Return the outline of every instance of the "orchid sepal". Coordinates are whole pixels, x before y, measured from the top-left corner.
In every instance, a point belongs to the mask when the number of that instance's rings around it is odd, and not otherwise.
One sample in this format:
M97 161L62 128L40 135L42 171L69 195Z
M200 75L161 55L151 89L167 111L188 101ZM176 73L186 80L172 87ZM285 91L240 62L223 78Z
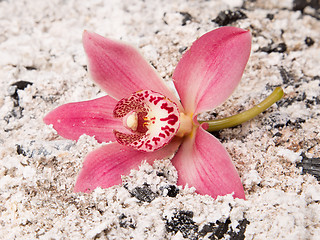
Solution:
M173 73L172 77L183 106L186 112L196 114L213 109L225 101L232 93L240 81L250 55L251 47L251 35L249 31L233 27L222 27L205 34L195 41L190 48L182 57Z
M215 198L220 195L221 196L232 193L235 198L245 199L245 196L242 184L238 174L233 164L230 156L226 150L220 142L200 125L193 133L187 136L172 160L173 165L175 166L178 172L178 185L185 185L187 184L196 188L196 192L203 195L209 195Z

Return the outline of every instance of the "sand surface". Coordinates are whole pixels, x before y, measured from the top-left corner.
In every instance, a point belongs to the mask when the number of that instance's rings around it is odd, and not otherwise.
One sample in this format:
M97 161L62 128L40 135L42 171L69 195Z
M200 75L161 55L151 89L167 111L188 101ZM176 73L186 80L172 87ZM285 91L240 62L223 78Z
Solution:
M63 1L23 0L19 1L1 0L0 6L0 239L250 239L320 239L320 187L319 183L320 147L320 64L320 24L319 1L311 1L310 5L302 1L283 0L279 1L203 0L195 1L171 0L151 1L125 0ZM239 87L224 104L211 112L202 114L201 118L206 119L229 116L249 108L265 98L277 86L283 86L285 95L282 100L254 119L237 127L220 131L216 135L229 152L239 173L245 189L247 200L241 200L226 196L216 199L196 194L194 188L184 188L176 185L178 174L169 159L159 159L154 165L142 164L140 168L123 177L123 185L105 189L96 189L92 194L72 193L76 177L81 168L83 159L87 153L101 145L90 136L83 136L76 142L64 139L42 121L43 116L56 107L65 103L93 99L106 94L89 79L81 39L83 30L89 30L110 38L126 41L137 47L165 80L170 84L172 72L183 53L198 37L220 25L229 25L249 29L253 37L251 56Z

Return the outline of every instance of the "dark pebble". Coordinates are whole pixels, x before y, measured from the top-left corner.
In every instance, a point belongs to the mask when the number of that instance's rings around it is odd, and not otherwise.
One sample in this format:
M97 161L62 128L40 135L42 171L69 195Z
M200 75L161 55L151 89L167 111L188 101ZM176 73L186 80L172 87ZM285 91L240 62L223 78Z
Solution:
M4 119L8 124L10 121L10 119L19 119L23 117L23 112L24 108L20 106L19 105L19 99L18 90L23 90L28 86L33 84L32 82L24 81L18 81L14 83L10 85L10 86L8 89L8 93L12 99L13 101L14 108L9 112L7 114L4 118Z
M171 219L166 221L166 228L167 232L172 232L175 234L179 231L180 231L184 238L192 239L197 240L198 238L198 233L197 235L198 229L198 225L196 225L192 218L193 218L193 212L191 211L186 211L182 210L178 212L174 214L174 215Z
M15 104L17 103L14 104L15 107L9 112L4 116L4 120L8 123L9 123L11 119L21 119L23 116L23 110L25 109L19 106Z
M215 223L211 223L205 224L201 230L199 230L199 226L193 221L193 215L194 215L192 211L184 211L182 210L175 213L173 217L170 220L166 219L166 228L167 232L172 232L175 234L180 231L184 238L196 240L201 239L206 236L210 234L209 239L223 239L229 235L231 240L242 240L245 238L244 234L249 221L246 219L240 220L236 230L232 230L230 227L231 222L229 218L225 221L218 221Z
M147 184L146 184L142 186L144 187L136 187L130 192L132 196L136 197L139 200L145 202L152 202L157 196L157 194L153 192Z
M295 102L296 99L294 98L283 98L276 103L278 107L287 107L291 105Z
M280 66L279 69L280 73L283 83L284 84L288 84L291 80L292 82L293 78L289 72L282 66Z
M23 90L28 86L31 85L33 85L33 83L28 81L21 81L23 80L16 82L10 85L12 86L16 86L18 88L16 89Z
M27 156L27 154L24 149L23 149L21 145L17 144L16 147L17 150L16 150L19 156L20 155Z
M301 123L305 123L306 121L305 119L299 118L297 119L293 122L290 120L287 121L286 126L288 126L292 127L296 129L300 129L302 128Z
M294 0L293 3L293 10L295 11L299 11L300 9L300 11L304 10L304 8L308 5L308 1L306 0Z
M28 71L37 70L37 68L33 66L27 66L25 67Z
M306 94L307 93L303 92L301 93L296 97L296 101L304 101L306 98Z
M128 218L125 214L122 213L118 218L119 218L119 223L120 227L124 228L128 228L129 227L133 229L137 228L136 227L136 225L133 221L132 218Z
M283 134L279 132L278 132L274 134L273 137L281 137Z
M190 14L187 12L179 12L183 17L182 22L182 26L184 26L189 22L191 22L192 18L191 14Z
M280 43L272 50L275 52L283 53L284 52L287 50L287 47L285 43Z
M183 53L186 49L187 51L187 47L180 47L179 49L179 53Z
M164 177L165 176L163 172L157 172L156 175L159 176L163 176Z
M318 0L294 0L293 3L293 10L298 11L302 11L308 6L317 10L320 8L320 1Z
M268 13L266 16L269 20L273 20L274 18L274 14L272 14Z
M315 43L313 39L310 37L306 37L305 40L305 44L310 47L311 46Z
M10 86L9 90L8 90L11 97L14 101L14 103L15 107L19 105L19 101L18 90L23 90L28 86L33 84L32 82L24 81L19 81L10 85Z
M235 228L237 228L237 231L231 231L227 233L230 235L230 239L233 240L243 240L245 239L245 235L244 235L247 225L251 223L246 219L242 219L244 220L239 221L239 225Z
M320 96L313 96L313 99L307 99L306 102L306 106L307 108L311 108L312 105L319 105L320 103Z
M276 45L272 44L269 45L261 48L260 51L270 53L275 52L284 53L287 49L287 45L284 43L280 43Z
M207 224L199 231L199 235L202 237L206 236L208 233L212 233L208 238L213 240L217 239L221 239L225 237L226 233L227 234L229 235L231 240L241 240L245 239L244 232L245 234L246 227L249 223L250 222L246 219L239 221L239 226L238 224L237 229L238 230L234 231L228 227L231 222L229 218L224 222L217 221L216 223L211 223Z
M167 185L169 186L161 187L160 190L165 191L163 190L168 190L167 196L172 197L176 197L179 192L179 188L176 187L178 186L172 185Z
M296 166L298 167L302 167L302 174L306 174L307 173L313 175L319 182L320 180L320 158L310 158L306 157L305 153L300 154L302 158L301 162L297 163Z
M220 26L225 26L232 23L237 21L238 20L245 19L247 18L246 14L239 10L232 11L230 10L224 10L226 11L221 11L216 18L211 21L214 22L218 24Z
M272 127L279 129L280 128L282 128L286 125L282 123L278 123L280 124L276 124Z
M229 224L231 223L230 219L228 219L224 222L217 221L216 223L211 223L207 224L200 230L199 235L201 236L205 236L209 233L212 233L209 238L210 239L220 239L224 237L224 236L228 231Z

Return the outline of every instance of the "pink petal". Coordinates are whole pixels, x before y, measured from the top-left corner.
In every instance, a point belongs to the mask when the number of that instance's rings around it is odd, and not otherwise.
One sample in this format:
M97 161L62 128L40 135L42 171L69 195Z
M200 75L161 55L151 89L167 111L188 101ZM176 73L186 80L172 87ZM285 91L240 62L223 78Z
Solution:
M250 54L251 44L251 36L249 32L239 28L231 27L221 27L204 35L194 42L190 49L182 57L175 70L173 75L174 83L181 99L182 104L187 113L198 113L210 110L224 102L231 94L239 83Z
M121 183L121 175L125 175L129 174L131 169L137 169L142 161L146 161L150 164L152 164L154 160L168 157L176 151L181 141L180 139L175 139L165 147L156 151L148 153L135 150L132 148L121 145L117 143L112 143L102 147L88 154L84 161L82 170L80 172L75 185L74 190L76 192L85 192L89 193L98 187L107 188Z
M82 135L85 134L93 136L100 142L104 142L115 141L115 137L112 129L123 129L122 119L117 119L113 117L113 109L118 102L109 96L105 96L94 100L72 103L63 105L55 109L45 116L44 121L47 124L53 124L54 129L62 136L69 139L76 140Z
M90 73L94 81L98 84L111 96L119 100L129 96L136 91L145 90L152 90L160 93L177 103L179 102L172 92L168 88L150 65L140 54L135 48L125 44L105 38L97 34L86 31L83 32L83 43L85 51L88 57L89 67Z
M206 131L200 126L197 131L192 137L188 136L183 143L175 156L172 160L172 162L178 171L178 184L183 185L187 184L196 188L196 191L201 194L207 194L215 198L219 195L221 196L232 193L235 198L245 198L243 187L241 181L229 155L224 147L216 138Z

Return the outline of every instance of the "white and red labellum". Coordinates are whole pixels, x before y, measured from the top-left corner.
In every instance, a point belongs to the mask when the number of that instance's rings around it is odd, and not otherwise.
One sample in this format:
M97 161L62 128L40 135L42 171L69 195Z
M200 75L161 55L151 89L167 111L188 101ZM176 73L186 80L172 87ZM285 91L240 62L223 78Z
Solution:
M176 134L180 126L180 113L176 104L161 94L150 90L143 90L134 93L127 98L121 99L114 108L113 114L115 118L122 118L124 126L131 132L129 133L125 133L114 130L115 137L120 144L130 146L138 150L149 152L156 150L164 146L171 141L171 140Z

